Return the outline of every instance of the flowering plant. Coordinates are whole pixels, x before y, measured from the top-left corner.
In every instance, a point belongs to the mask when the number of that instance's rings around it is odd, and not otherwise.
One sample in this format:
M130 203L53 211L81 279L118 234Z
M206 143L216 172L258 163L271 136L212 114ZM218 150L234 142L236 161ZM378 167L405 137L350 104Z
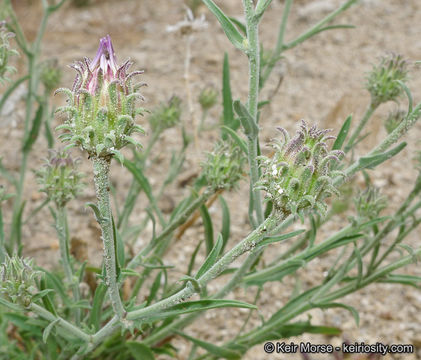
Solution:
M49 101L51 88L61 80L59 69L40 61L42 39L48 20L67 1L42 1L43 13L39 30L32 44L27 41L10 0L3 3L10 21L6 26L16 34L16 42L28 65L28 73L10 84L0 101L0 109L21 84L27 82L19 177L0 161L0 175L12 188L0 186L0 352L11 359L134 359L151 360L158 356L194 359L241 359L254 345L266 343L265 350L270 350L273 341L307 333L340 335L341 327L322 324L310 315L307 322L296 318L315 309L348 311L359 322L358 309L349 305L346 296L376 282L419 286L421 277L401 273L397 270L416 261L421 254L421 248L412 249L405 241L421 222L420 210L421 174L416 178L412 189L402 202L391 208L380 190L372 186L369 172L400 153L407 143L396 144L414 125L421 116L421 104L415 105L407 83L407 62L397 55L383 59L367 76L366 88L370 93L370 102L364 116L355 125L350 115L337 130L328 130L302 121L294 137L284 127L270 143L271 153L264 151L261 131L269 115L263 108L276 100L274 96L282 81L274 70L286 51L325 31L349 26L329 24L357 1L345 0L340 7L290 42L285 41L286 26L293 0L285 0L277 42L272 49L264 49L259 39L259 25L272 0L243 0L244 22L229 16L211 0L201 0L220 24L229 41L248 59L248 100L234 100L231 85L229 56L225 55L223 65L223 86L221 94L213 87L207 87L194 97L190 80L193 38L209 27L203 16L195 17L189 9L185 20L167 30L181 34L186 42L184 82L186 99L178 93L154 109L142 126L136 123L138 115L146 115L147 111L138 106L144 84L133 81L142 71L129 71L132 61L118 65L110 35L102 37L94 59L85 58L70 66L77 72L72 88L60 88L55 92L66 95L68 103L56 110L63 115L59 138L68 144L65 150L51 151L44 167L36 171L41 192L46 194L39 206L25 212L26 171L41 129L45 130L46 143L53 149L55 141L51 127L54 106ZM81 255L78 248L85 240L72 235L74 224L80 226L82 177L89 182L79 171L85 159L91 161L95 193L90 194L97 201L84 204L92 210L100 230L103 253L98 265L85 253ZM22 231L31 219L39 220L47 204L58 240L58 248L48 249L59 254L60 267L44 269L21 255L29 232ZM245 314L243 324L237 333L231 332L218 344L202 339L186 327L209 309L241 308ZM399 101L403 94L407 96L408 110L386 120L387 135L366 154L360 155L358 145L363 139L362 132L376 110L387 101ZM210 136L218 138L212 150L204 154L200 169L180 178L181 172L194 164L189 155L194 137L195 151L201 150L204 118L218 110L217 99L222 98L221 124ZM270 314L261 311L259 323L254 317L257 308L266 306L261 297L263 287L270 283L290 295ZM354 216L336 218L340 210L331 211L331 198L346 197L345 188L351 188L345 201L354 205ZM165 159L167 147L155 148L170 132L172 137L181 128L181 147ZM125 183L111 181L114 172L113 158L120 162L119 171L130 179L129 190L121 203L119 195ZM238 286L255 292L255 300L241 301L232 299ZM183 337L191 344L190 355L178 355L175 338ZM312 260L322 258L328 266L324 277L315 276ZM191 253L183 242L178 260L173 255L187 230L191 230ZM144 134L146 125L151 129L144 151L134 136L136 132ZM365 190L355 191L354 177L361 172L367 185ZM240 191L240 205L233 211L230 191ZM264 88L272 76L278 85L266 98ZM82 155L75 161L66 150L76 146ZM200 127L196 127L195 110L200 105L203 115ZM177 197L163 206L170 186ZM314 283L303 282L300 278L304 272L311 273ZM94 237L86 236L86 247L93 250ZM2 24L0 39L6 44L8 37ZM13 202L11 217L2 212ZM148 176L153 169L160 175L152 179ZM190 122L183 117L186 103ZM245 221L240 208L249 212ZM0 50L0 67L5 56ZM208 286L218 277L217 286ZM334 218L334 226L326 226Z

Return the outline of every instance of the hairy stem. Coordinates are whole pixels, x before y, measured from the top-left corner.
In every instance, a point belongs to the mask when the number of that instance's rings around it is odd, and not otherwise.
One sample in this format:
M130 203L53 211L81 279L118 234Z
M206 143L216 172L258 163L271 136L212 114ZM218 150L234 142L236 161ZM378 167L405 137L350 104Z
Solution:
M97 157L93 157L93 165L94 179L98 203L98 207L101 218L97 219L100 225L102 232L102 237L104 249L104 260L106 271L106 284L108 288L113 309L116 315L120 318L122 318L125 312L120 296L117 282L116 267L116 251L113 232L112 221L112 215L109 192L110 190L109 175L111 158Z
M258 20L255 15L252 0L243 0L244 9L245 9L246 22L248 46L246 52L248 56L249 64L249 90L247 106L249 113L257 125L257 120L259 91L260 65L260 49L258 33ZM261 224L264 219L260 190L255 189L255 185L259 179L259 173L257 157L259 152L258 131L257 134L248 137L248 159L250 170L250 184L251 198L253 202L253 207L256 214L257 224Z

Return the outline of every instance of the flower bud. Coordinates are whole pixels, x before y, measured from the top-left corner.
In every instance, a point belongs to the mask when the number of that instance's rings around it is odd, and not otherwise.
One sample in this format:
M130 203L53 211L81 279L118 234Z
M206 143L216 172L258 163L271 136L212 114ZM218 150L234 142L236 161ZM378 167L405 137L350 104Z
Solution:
M215 190L225 189L229 190L235 188L242 177L244 172L244 166L246 159L241 149L231 141L227 140L228 141L220 141L216 143L213 151L208 153L206 161L202 163L203 173L208 185L212 187Z
M367 77L366 88L371 93L372 103L378 105L385 102L396 100L403 92L403 88L397 81L405 82L408 80L407 71L408 64L401 55L393 54L389 54L381 59L380 64L375 65Z
M406 115L406 111L398 109L396 109L388 114L388 117L386 118L384 122L384 126L388 134L392 133L401 122L405 119Z
M78 159L73 159L66 151L51 151L50 157L46 161L45 166L37 172L38 180L41 186L40 191L45 192L49 200L53 201L58 207L63 207L71 200L75 198L80 193L83 186L81 180L83 176L80 172L77 171Z
M218 98L218 92L215 88L211 87L205 87L201 92L198 99L203 111L206 111L213 107L216 103Z
M73 145L79 146L91 156L96 157L110 157L114 155L121 157L119 150L130 143L136 146L142 146L131 135L135 132L144 133L143 127L135 124L135 118L137 114L142 114L144 109L135 106L138 99L143 100L143 96L138 92L139 88L146 84L142 83L132 84L133 78L144 71L127 72L132 63L129 59L118 67L110 36L101 39L99 48L95 57L92 61L88 58L77 62L71 66L77 73L72 89L58 89L56 93L62 92L68 96L68 105L56 110L68 114L68 120L56 129L68 130L63 134L59 135L61 139Z
M41 271L35 271L32 267L32 259L24 259L16 256L10 257L7 255L4 263L0 265L0 294L7 300L25 307L29 306L34 296L38 291L35 280L41 275Z
M387 197L381 194L379 189L371 186L358 194L354 201L358 216L362 220L371 220L377 218L382 210L387 207Z
M181 112L182 112L181 105L181 99L177 96L172 96L170 100L166 103L161 103L150 115L148 120L153 133L160 133L166 129L176 126L180 122Z
M16 50L10 48L9 39L15 36L13 33L7 31L6 25L6 21L0 21L0 83L4 83L9 78L5 77L6 73L11 73L15 71L15 69L8 65L9 61L9 57L13 55L19 55Z
M44 86L47 92L50 93L59 86L61 80L62 74L61 70L58 66L58 62L57 59L49 59L41 64L40 79Z
M277 128L282 134L282 138L273 140L271 145L275 151L273 157L259 156L262 173L261 179L257 182L256 187L265 191L267 201L273 201L274 209L285 214L297 214L304 209L316 208L323 215L327 212L327 206L324 199L331 195L339 193L333 184L333 179L337 176L344 176L341 172L331 169L331 163L337 163L343 155L343 151L335 150L328 150L327 141L336 137L325 135L331 130L319 130L313 125L310 129L303 120L301 126L293 140L284 128Z

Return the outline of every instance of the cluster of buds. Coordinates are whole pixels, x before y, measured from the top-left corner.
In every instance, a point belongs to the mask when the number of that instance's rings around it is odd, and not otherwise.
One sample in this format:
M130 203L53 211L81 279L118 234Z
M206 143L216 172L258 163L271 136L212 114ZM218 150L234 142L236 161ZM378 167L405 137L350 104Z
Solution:
M372 220L378 217L380 213L383 209L387 207L388 202L387 197L381 194L379 189L371 186L366 189L358 194L354 201L355 207L357 211L358 218L362 220Z
M64 207L68 202L76 197L81 191L83 185L81 180L83 176L77 169L78 159L73 159L66 151L51 151L50 157L46 161L45 166L37 172L38 180L41 186L40 190L46 193L49 200L53 201L58 207Z
M218 91L213 87L206 87L200 92L198 100L201 107L203 111L207 111L215 105L217 101L218 97Z
M134 76L144 73L141 71L127 72L132 63L129 59L120 66L117 66L114 50L109 35L100 40L100 44L97 54L93 60L86 58L82 61L76 62L72 67L78 72L72 89L58 89L56 93L65 93L68 98L68 105L62 107L57 110L69 114L67 121L56 129L68 130L59 137L64 141L69 142L71 146L77 146L86 151L92 157L110 158L114 155L121 158L119 150L128 144L141 145L131 135L136 132L144 133L144 129L139 125L135 124L136 115L144 113L144 109L135 106L138 99L143 100L143 96L138 92L144 83L132 84Z
M366 87L371 95L372 103L378 105L390 101L395 101L399 96L403 94L403 89L398 81L405 82L408 80L408 63L401 55L393 54L389 54L381 59L380 64L375 65L367 77Z
M339 150L328 150L327 141L336 137L326 135L331 130L320 130L315 126L309 127L303 120L300 129L292 140L284 128L277 128L282 134L282 138L273 140L271 145L275 151L271 158L263 156L259 157L262 171L261 179L257 182L256 187L266 192L266 201L272 201L274 209L285 214L298 214L305 209L316 209L324 216L327 210L325 199L333 194L340 194L333 184L333 179L338 176L344 176L344 174L331 168L331 163L338 163L343 156L343 152Z
M0 267L0 292L5 299L9 301L25 307L29 306L33 298L38 292L36 285L36 279L41 275L41 271L35 271L32 267L32 259L24 259L16 256L10 257L6 255L6 258L4 262Z
M6 25L6 21L0 21L0 84L7 80L6 73L15 71L15 69L8 65L9 61L9 57L13 55L18 55L18 52L10 47L9 39L15 36L13 33L7 31Z
M151 114L148 119L151 129L153 133L160 133L166 129L176 126L180 121L182 109L181 108L181 99L177 96L172 96L167 103L161 103Z
M58 62L55 58L44 61L41 65L40 79L44 86L47 93L50 93L59 86L61 80L62 74L60 67L58 66Z
M246 159L242 151L236 144L231 141L220 141L216 143L213 151L208 153L206 161L202 163L203 174L209 187L210 186L214 191L223 189L230 190L236 187L239 181L243 176Z
M398 109L396 109L388 114L388 116L385 120L384 122L384 126L388 134L392 133L406 117L406 111Z

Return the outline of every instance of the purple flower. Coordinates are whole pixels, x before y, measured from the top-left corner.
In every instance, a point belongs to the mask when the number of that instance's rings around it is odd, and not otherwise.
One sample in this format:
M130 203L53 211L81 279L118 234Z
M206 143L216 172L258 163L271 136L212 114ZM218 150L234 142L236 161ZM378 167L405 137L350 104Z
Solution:
M137 106L137 100L144 100L139 90L145 83L133 83L135 76L143 73L143 71L127 72L133 62L127 59L121 66L117 65L116 58L110 36L101 38L98 50L93 60L85 57L83 61L78 61L71 66L77 73L72 89L58 89L55 93L65 93L68 98L68 105L56 110L70 115L65 123L57 128L68 131L60 135L61 139L84 149L92 156L108 157L113 155L122 156L117 151L129 143L140 147L139 142L130 136L133 132L145 133L143 128L135 123L135 119L138 114L143 114L144 109Z

